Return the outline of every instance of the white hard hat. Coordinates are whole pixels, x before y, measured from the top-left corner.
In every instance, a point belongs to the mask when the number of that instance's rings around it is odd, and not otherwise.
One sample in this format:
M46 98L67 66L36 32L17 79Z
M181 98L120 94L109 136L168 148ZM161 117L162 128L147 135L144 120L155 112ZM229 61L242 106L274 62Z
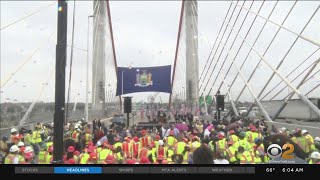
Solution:
M52 121L51 126L54 126L54 123Z
M163 140L159 140L158 143L161 147L164 143Z
M287 128L283 127L281 129L283 132L287 130L285 129Z
M304 134L308 132L307 130L303 130L302 129L301 134Z
M33 150L31 146L27 146L24 151L26 153L33 152Z
M315 136L314 141L320 142L320 137L316 137Z
M77 131L82 131L78 128L76 128Z
M284 132L280 130L279 133L282 134Z
M11 145L10 152L15 152L19 151L19 149L17 145L13 145L12 147Z
M17 146L19 147L24 146L25 146L24 143L25 142L19 142Z
M101 147L101 142L99 140L97 143L98 148L100 145Z
M17 132L17 129L13 128L11 129L11 133Z
M320 153L315 151L316 152L313 152L310 156L311 158L316 159L320 159Z
M81 121L78 121L78 124L81 124Z

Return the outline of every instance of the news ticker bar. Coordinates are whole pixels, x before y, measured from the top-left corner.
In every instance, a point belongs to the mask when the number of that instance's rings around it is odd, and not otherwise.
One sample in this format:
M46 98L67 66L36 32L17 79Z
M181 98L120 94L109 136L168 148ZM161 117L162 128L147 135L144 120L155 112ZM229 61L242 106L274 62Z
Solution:
M15 167L15 174L255 174L255 167L71 167Z

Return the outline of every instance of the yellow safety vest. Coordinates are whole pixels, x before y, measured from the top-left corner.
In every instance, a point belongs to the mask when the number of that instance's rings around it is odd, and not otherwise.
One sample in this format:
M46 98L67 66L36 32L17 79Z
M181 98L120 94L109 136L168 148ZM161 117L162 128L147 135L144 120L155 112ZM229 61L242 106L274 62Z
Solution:
M119 153L118 151L117 155L117 159L120 160L124 159L123 158L120 151Z
M97 154L101 152L102 148L100 147L98 147L97 150Z
M114 145L114 149L118 148L116 147L121 147L122 149L122 143L118 142L117 141Z
M181 164L188 164L189 160L189 154L192 152L187 152L189 151L185 152L185 154L183 156L183 163Z
M240 160L240 164L252 164L256 163L254 161L254 156L248 151L244 151L242 155L241 156Z
M208 146L209 146L210 149L213 153L215 150L213 141L210 141Z
M167 160L168 162L172 162L172 159L171 158L174 153L175 152L171 149L168 149L167 151L168 157L167 155Z
M24 144L27 145L31 145L29 144L34 142L32 142L32 138L30 134L29 133L25 135L27 136L24 137Z
M46 159L44 158L46 158L46 154L47 152L42 150L39 152L38 159L38 164L45 164Z
M177 145L177 150L176 154L182 154L183 150L184 151L186 144L185 142L178 142Z
M85 134L85 140L87 146L91 141L92 143L92 138L91 134L87 134L89 133Z
M45 157L45 163L43 164L51 164L51 161L53 156L49 154L48 153Z
M38 144L42 142L40 131L33 131L32 138L34 143Z
M237 161L236 156L235 157L236 153L235 155L237 149L235 147L231 146L225 151L228 153L229 158L229 162L232 162L233 163Z
M298 144L298 145L305 153L309 153L310 151L310 147L307 142L307 139L305 137L301 136L301 137L292 138L293 141L297 144Z
M168 142L167 141L168 146L173 146L175 142L175 138L173 136L169 136L168 138L167 136L167 140Z
M154 141L156 150L157 150L159 146L159 142L158 141Z
M255 137L256 138L260 138L261 140L261 134L260 134L256 132L253 132L250 134L249 135L248 143L249 141L252 147L255 143L254 142Z
M251 146L249 142L248 141L244 139L241 139L237 142L239 143L235 143L238 144L238 148L239 146L243 146L245 151L250 151L251 150Z
M199 143L201 142L195 141L193 142L192 143L192 148L193 152L196 148L200 147L201 144Z
M79 164L87 164L87 162L90 157L91 156L87 153L85 153L80 156L80 160Z
M4 164L13 164L14 158L15 160L16 155L12 154L8 154L5 159Z
M239 140L238 136L237 136L233 134L232 134L229 139L229 142L233 142L233 144L234 144L239 141Z
M71 137L75 142L79 142L79 138L77 137L79 137L79 133L76 131L74 131L71 136Z
M107 149L103 149L99 152L101 153L98 153L98 163L100 163L104 161L107 157L110 153L111 155L111 150Z

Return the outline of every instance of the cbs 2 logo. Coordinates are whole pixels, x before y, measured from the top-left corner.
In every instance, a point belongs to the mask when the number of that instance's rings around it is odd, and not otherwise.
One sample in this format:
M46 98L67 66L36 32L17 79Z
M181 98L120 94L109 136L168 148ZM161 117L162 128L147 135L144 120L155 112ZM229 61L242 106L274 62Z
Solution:
M291 154L294 152L294 146L291 144L284 144L282 148L277 144L272 144L268 147L267 151L267 155L271 158L273 159L281 157L284 159L292 159L295 157Z

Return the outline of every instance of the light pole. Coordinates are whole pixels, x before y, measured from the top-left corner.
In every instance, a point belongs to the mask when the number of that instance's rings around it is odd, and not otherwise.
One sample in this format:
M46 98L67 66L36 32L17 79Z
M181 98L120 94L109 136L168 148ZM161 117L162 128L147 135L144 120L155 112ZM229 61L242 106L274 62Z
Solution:
M89 81L88 83L89 79L89 22L90 18L94 17L95 16L92 15L88 16L87 34L87 63L86 78L86 99L85 114L86 115L85 118L86 122L88 122L89 117L88 108L89 110L88 105L88 101L89 85Z

